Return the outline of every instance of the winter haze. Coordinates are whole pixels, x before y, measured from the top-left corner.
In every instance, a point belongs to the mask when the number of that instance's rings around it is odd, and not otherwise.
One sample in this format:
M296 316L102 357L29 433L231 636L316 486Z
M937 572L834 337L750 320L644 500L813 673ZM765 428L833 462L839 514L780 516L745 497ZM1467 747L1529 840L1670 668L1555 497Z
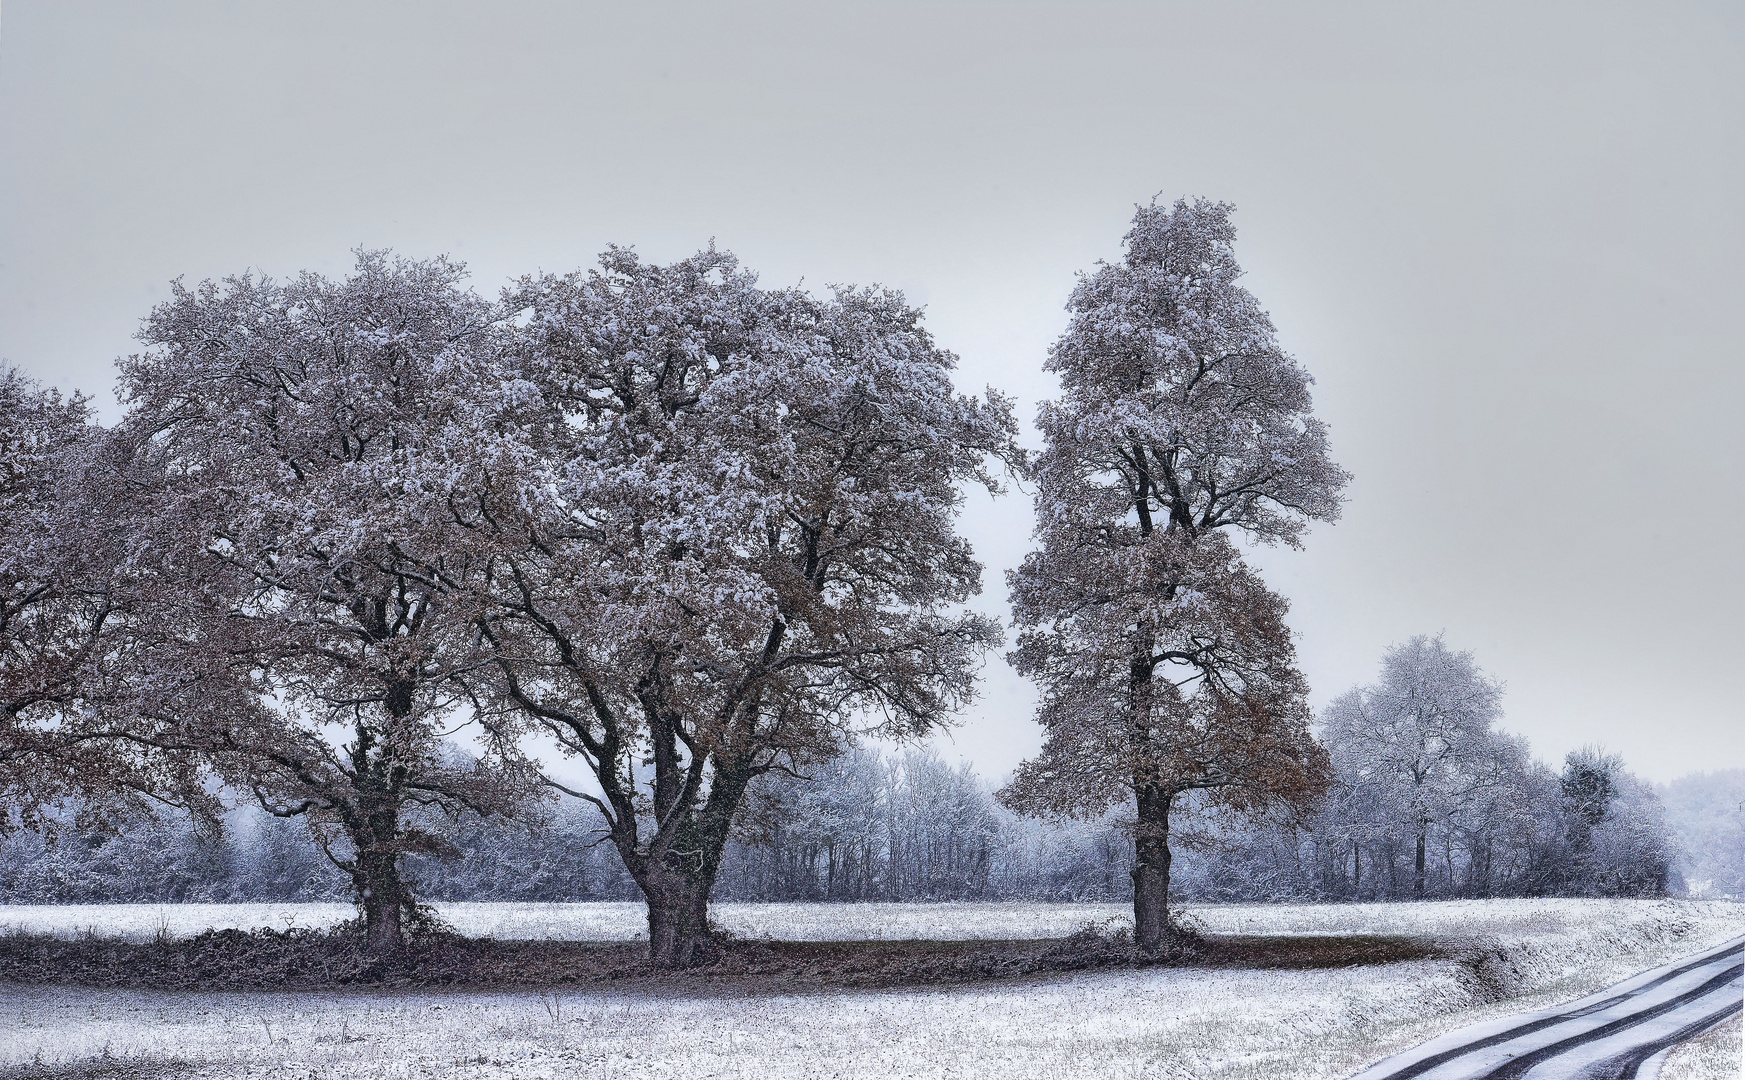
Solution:
M932 332L961 358L960 387L1013 392L1024 416L1055 390L1040 368L1076 273L1115 256L1135 203L1187 194L1233 201L1247 285L1272 312L1284 343L1317 378L1316 412L1331 424L1334 458L1355 475L1343 521L1312 530L1305 550L1261 553L1265 577L1286 595L1316 705L1376 676L1384 647L1438 629L1507 685L1504 722L1553 762L1581 743L1604 742L1650 779L1745 765L1745 720L1734 685L1745 628L1739 535L1745 523L1745 364L1735 320L1745 273L1745 156L1736 129L1745 101L1745 17L1735 5L1286 5L710 5L26 3L12 2L0 27L0 354L47 383L90 390L113 420L112 362L171 278L347 270L357 244L464 259L487 297L516 273L584 267L611 241L668 262L718 239L773 285L884 282L926 305ZM989 665L984 698L945 750L999 776L1037 747L1030 690L1004 664ZM970 501L965 527L988 566L984 606L1004 613L1003 574L1027 549L1031 510L1024 496Z

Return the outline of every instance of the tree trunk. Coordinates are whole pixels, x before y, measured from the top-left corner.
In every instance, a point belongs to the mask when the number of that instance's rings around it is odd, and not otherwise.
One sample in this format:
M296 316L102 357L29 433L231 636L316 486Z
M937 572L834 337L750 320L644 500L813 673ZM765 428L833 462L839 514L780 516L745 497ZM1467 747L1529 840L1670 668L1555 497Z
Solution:
M753 774L749 769L717 758L709 792L702 805L683 818L657 857L639 860L627 858L626 864L641 866L635 877L647 900L651 964L661 968L689 968L714 961L718 951L708 925L708 905L733 820Z
M411 896L401 877L398 852L375 850L361 846L354 860L355 869L352 874L356 902L363 914L366 945L370 952L392 951L405 943L404 914L411 909Z
M1135 865L1133 870L1135 938L1140 950L1150 955L1159 952L1175 937L1176 929L1170 918L1168 899L1172 855L1169 846L1169 816L1172 796L1149 785L1139 793L1135 838Z
M663 867L644 875L639 882L647 902L651 963L660 968L687 968L710 962L715 956L715 947L708 928L708 907L711 882L696 874L688 874Z
M355 729L355 741L349 749L352 767L350 781L354 794L339 811L355 851L350 869L356 902L363 915L366 947L376 953L395 950L405 944L405 917L413 911L413 898L401 875L401 789L406 773L390 751L392 739L384 743L378 731L360 719ZM411 715L417 683L402 678L389 684L383 701L394 725L402 724Z
M405 918L413 910L413 897L401 873L399 802L373 782L378 779L373 769L354 779L354 785L362 790L357 801L340 811L355 853L346 867L353 882L354 900L362 916L367 949L373 952L393 951L405 942Z
M1414 891L1415 898L1423 899L1425 894L1427 833L1426 829L1421 825L1417 834L1415 848Z
M1352 844L1353 858L1352 895L1355 900L1361 893L1362 865L1361 860L1361 847L1355 839Z

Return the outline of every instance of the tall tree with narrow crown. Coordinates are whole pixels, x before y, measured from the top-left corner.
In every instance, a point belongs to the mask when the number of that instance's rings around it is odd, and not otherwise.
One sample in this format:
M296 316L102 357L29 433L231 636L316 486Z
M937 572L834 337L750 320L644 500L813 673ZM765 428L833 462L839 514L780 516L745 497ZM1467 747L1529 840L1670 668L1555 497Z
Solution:
M1126 257L1081 279L1068 304L1073 319L1045 365L1059 376L1064 395L1041 406L1037 421L1046 443L1032 470L1038 486L1036 548L1008 578L1020 637L1012 662L1041 685L1045 744L1040 756L1022 766L1003 796L1015 809L1090 814L1126 798L1135 805L1135 917L1138 943L1149 952L1164 947L1173 930L1168 913L1171 814L1186 791L1239 809L1312 798L1326 783L1326 759L1309 735L1304 681L1295 668L1284 600L1265 588L1224 533L1232 528L1259 542L1298 545L1310 521L1336 519L1347 475L1329 459L1325 425L1311 414L1310 377L1279 345L1273 326L1252 295L1238 285L1229 205L1201 200L1140 208L1125 239Z
M707 909L725 843L752 779L769 771L796 771L841 752L857 731L904 737L932 730L970 697L979 657L1000 640L998 625L959 606L979 589L980 567L953 525L965 483L1000 489L991 461L1018 461L1011 410L1003 398L958 396L948 378L956 358L934 344L900 294L846 288L823 300L795 290L763 291L729 254L712 249L666 267L614 248L593 273L525 280L509 299L521 328L512 352L520 379L546 419L528 427L547 469L524 501L535 515L498 564L486 636L500 659L503 697L589 767L593 785L573 792L593 802L617 851L647 899L651 960L662 966L690 966L710 956Z

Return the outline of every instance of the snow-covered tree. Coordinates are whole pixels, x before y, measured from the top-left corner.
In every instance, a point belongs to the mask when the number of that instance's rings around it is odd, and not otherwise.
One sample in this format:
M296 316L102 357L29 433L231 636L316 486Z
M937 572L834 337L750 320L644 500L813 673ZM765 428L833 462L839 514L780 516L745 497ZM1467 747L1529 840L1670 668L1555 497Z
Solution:
M1023 631L1013 662L1042 686L1046 741L1041 757L1023 767L1004 797L1025 810L1092 813L1125 798L1135 807L1135 917L1140 947L1155 951L1171 934L1168 907L1171 813L1181 795L1196 790L1237 809L1305 799L1324 786L1324 757L1307 732L1308 712L1280 597L1265 588L1223 532L1235 529L1254 541L1298 545L1308 522L1336 518L1346 475L1328 457L1325 427L1311 412L1310 377L1279 345L1271 321L1238 280L1229 205L1200 201L1140 208L1125 239L1125 258L1081 279L1068 304L1073 319L1045 365L1060 377L1064 396L1042 406L1037 423L1047 443L1032 472L1038 485L1036 549L1010 578L1016 623Z
M857 746L835 758L808 766L803 776L769 772L752 783L736 826L736 836L725 857L718 889L736 899L859 901L891 898L888 888L886 836L890 767L880 752Z
M123 566L130 538L125 517L115 514L100 458L103 433L92 423L86 400L40 389L11 367L0 366L0 801L0 834L15 824L43 824L42 808L73 798L88 818L117 810L139 810L142 799L191 805L210 813L214 807L200 787L198 762L186 754L144 754L138 745L113 736L113 709L133 655L126 645L127 630L140 619L142 592Z
M730 846L720 882L738 897L766 899L857 900L943 900L988 898L1002 817L988 790L966 763L953 769L929 748L910 748L890 759L873 750L859 748L812 767L804 777L773 773L762 776L752 785L737 844Z
M1568 753L1559 781L1563 843L1555 850L1548 869L1556 890L1586 895L1651 896L1665 895L1672 864L1679 853L1662 801L1652 788L1628 771L1621 757L1590 745Z
M934 344L900 294L843 288L823 300L797 290L762 291L729 253L711 250L663 268L616 248L592 272L524 280L508 299L516 321L514 386L541 418L523 429L545 464L522 501L530 516L496 565L487 637L501 664L504 698L590 767L594 787L574 792L597 806L616 849L648 900L651 957L658 965L687 966L708 955L707 905L734 818L754 777L837 755L855 730L910 737L935 728L972 694L974 667L1001 635L993 622L959 606L979 589L980 566L953 527L964 483L1000 490L989 457L1016 460L1011 413L1004 399L957 396L949 379L955 358Z
M1432 826L1447 827L1493 792L1503 789L1520 770L1524 754L1494 726L1501 715L1502 686L1485 676L1469 653L1450 650L1441 637L1418 636L1387 651L1379 683L1347 692L1329 705L1322 716L1323 734L1349 795L1375 816L1366 824L1371 831L1410 843L1413 854L1412 888L1416 896L1424 896Z
M1745 769L1686 775L1659 790L1681 848L1685 876L1692 895L1745 898Z
M400 870L402 856L442 846L407 815L414 806L492 814L511 804L521 774L507 745L489 745L483 760L455 753L443 738L472 717L463 678L489 658L477 643L477 583L487 564L483 520L499 490L513 489L515 443L498 431L497 325L492 307L461 287L462 267L442 259L419 263L362 251L353 274L339 282L308 273L284 283L246 275L175 292L148 317L140 336L149 350L120 364L127 416L115 436L118 475L138 513L133 560L158 583L153 620L136 633L142 674L134 722L154 745L201 750L229 782L275 815L304 816L329 855L352 881L370 942L381 948L397 945L417 907ZM164 699L160 687L184 685L189 670L203 674L197 692Z

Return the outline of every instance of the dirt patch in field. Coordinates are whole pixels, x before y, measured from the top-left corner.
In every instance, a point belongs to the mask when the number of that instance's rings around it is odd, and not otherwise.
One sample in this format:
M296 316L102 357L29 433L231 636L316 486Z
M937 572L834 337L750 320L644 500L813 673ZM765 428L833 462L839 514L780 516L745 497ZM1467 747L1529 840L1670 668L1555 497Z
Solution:
M195 1066L179 1059L127 1058L102 1057L91 1060L49 1065L32 1063L0 1067L0 1080L170 1080L191 1075Z
M641 943L511 941L438 934L389 955L370 955L353 936L335 931L211 931L189 939L138 943L90 937L70 939L18 934L0 936L0 980L20 983L193 990L317 989L343 986L490 988L581 986L685 990L790 991L812 988L887 988L955 985L1083 971L1147 967L1307 969L1370 965L1454 955L1449 947L1418 938L1395 936L1192 936L1163 958L1141 956L1124 937L1088 931L1062 939L1011 941L788 942L723 939L714 962L680 973L651 969Z

